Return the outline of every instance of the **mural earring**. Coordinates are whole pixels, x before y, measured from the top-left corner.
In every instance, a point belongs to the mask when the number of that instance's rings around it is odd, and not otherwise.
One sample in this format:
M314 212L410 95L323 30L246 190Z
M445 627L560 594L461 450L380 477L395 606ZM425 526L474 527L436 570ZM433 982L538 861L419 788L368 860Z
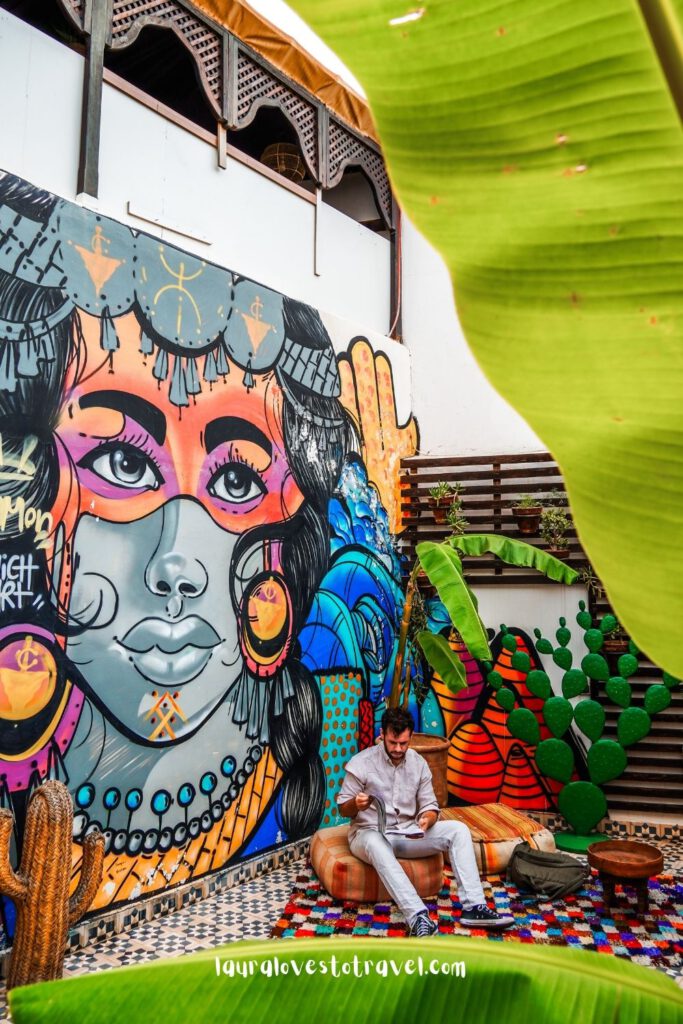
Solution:
M292 609L291 598L283 576L278 571L263 571L252 579L242 598L240 618L242 623L240 640L243 657L250 672L260 678L268 679L275 675L287 658L292 641Z
M3 762L0 780L0 806L11 805L11 794L18 790L31 789L46 779L64 777L62 754L72 738L83 700L82 695L72 688L58 668L59 651L50 632L36 625L17 625L0 630L0 758ZM17 722L21 722L21 730L17 729Z

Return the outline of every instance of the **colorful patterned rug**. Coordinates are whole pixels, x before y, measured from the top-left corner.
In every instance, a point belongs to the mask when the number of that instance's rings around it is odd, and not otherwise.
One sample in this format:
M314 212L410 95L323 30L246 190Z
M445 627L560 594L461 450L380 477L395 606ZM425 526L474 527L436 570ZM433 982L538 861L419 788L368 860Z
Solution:
M488 905L515 916L515 925L500 934L480 929L468 929L458 925L460 906L451 873L446 869L443 888L434 901L426 901L432 918L438 921L440 935L474 936L495 941L565 945L626 958L641 965L659 968L674 976L683 975L683 882L671 875L662 875L649 882L650 904L648 914L643 918L636 917L636 892L628 886L616 888L616 904L606 911L602 901L602 887L595 872L585 888L563 900L549 902L518 890L493 875L484 886ZM406 937L407 929L400 913L392 903L359 904L350 901L336 902L324 889L310 866L297 879L292 894L271 934L273 938L325 936Z

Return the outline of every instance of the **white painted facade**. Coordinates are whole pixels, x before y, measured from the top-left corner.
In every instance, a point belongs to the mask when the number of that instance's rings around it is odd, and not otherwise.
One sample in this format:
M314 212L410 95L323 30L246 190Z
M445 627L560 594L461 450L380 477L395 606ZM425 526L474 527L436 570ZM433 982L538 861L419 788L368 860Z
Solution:
M12 171L35 185L165 239L286 294L362 326L356 330L388 334L390 310L390 243L325 203L319 207L317 267L314 267L315 206L250 168L228 157L227 169L218 168L215 148L109 85L104 86L101 141L99 199L76 195L83 75L83 57L4 11L0 11L0 87L5 100L0 137L0 169ZM195 237L189 237L130 215L129 209Z
M522 418L491 386L467 345L456 314L449 274L442 258L409 221L403 217L403 340L411 355L413 411L420 428L420 455L476 455L533 452L542 451L546 448Z
M0 11L0 87L6 100L0 137L0 169L11 170L38 186L156 235L358 326L353 332L386 336L390 327L390 243L325 202L319 205L317 231L315 206L230 157L226 169L218 168L215 148L105 83L103 99L99 199L76 195L83 74L83 57L4 11ZM473 454L538 451L544 447L523 420L489 384L469 350L457 320L448 273L440 257L405 217L403 221L402 305L403 339L412 363L412 408L420 429L420 449L423 454Z
M420 427L420 453L429 455L484 454L543 451L545 446L512 407L491 386L475 360L465 340L456 314L449 275L442 259L404 216L403 223L403 340L411 355L413 411ZM336 56L282 0L252 0L251 5L261 14L300 42L321 62L363 96L362 86Z

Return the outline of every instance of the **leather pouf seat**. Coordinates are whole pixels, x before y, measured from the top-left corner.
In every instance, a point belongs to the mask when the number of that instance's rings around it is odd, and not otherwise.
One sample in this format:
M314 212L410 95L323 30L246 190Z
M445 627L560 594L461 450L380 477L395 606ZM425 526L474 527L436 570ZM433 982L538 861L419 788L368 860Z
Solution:
M515 846L522 841L527 841L532 848L547 852L553 852L557 849L553 834L538 822L519 811L500 803L445 808L440 811L440 820L458 820L464 822L471 831L477 865L481 875L485 877L490 874L501 874L505 872Z
M495 803L441 809L440 820L458 820L464 822L471 831L477 865L481 875L505 873L513 848L520 842L526 840L533 848L550 852L556 849L553 834L533 819L503 804ZM310 857L313 868L325 889L336 899L370 903L389 899L388 894L380 881L374 868L356 858L350 851L348 844L348 824L318 830L311 840ZM427 857L399 861L421 897L433 896L441 889L443 878L443 856L438 853Z
M374 868L358 859L350 852L348 841L348 824L319 830L311 840L310 857L313 868L325 889L334 899L373 903L390 899ZM443 858L440 852L424 858L408 859L399 861L421 897L433 896L441 889L443 877Z

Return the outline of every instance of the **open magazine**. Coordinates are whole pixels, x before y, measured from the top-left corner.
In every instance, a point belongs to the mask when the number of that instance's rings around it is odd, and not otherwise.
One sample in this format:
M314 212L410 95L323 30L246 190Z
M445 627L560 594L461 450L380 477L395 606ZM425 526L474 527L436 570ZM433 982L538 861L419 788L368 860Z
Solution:
M378 829L381 835L386 835L386 811L384 802L382 798L376 794L368 793L377 808L378 818ZM400 834L403 838L416 839L424 838L425 833L420 827L417 821L413 821L407 828L400 830Z

